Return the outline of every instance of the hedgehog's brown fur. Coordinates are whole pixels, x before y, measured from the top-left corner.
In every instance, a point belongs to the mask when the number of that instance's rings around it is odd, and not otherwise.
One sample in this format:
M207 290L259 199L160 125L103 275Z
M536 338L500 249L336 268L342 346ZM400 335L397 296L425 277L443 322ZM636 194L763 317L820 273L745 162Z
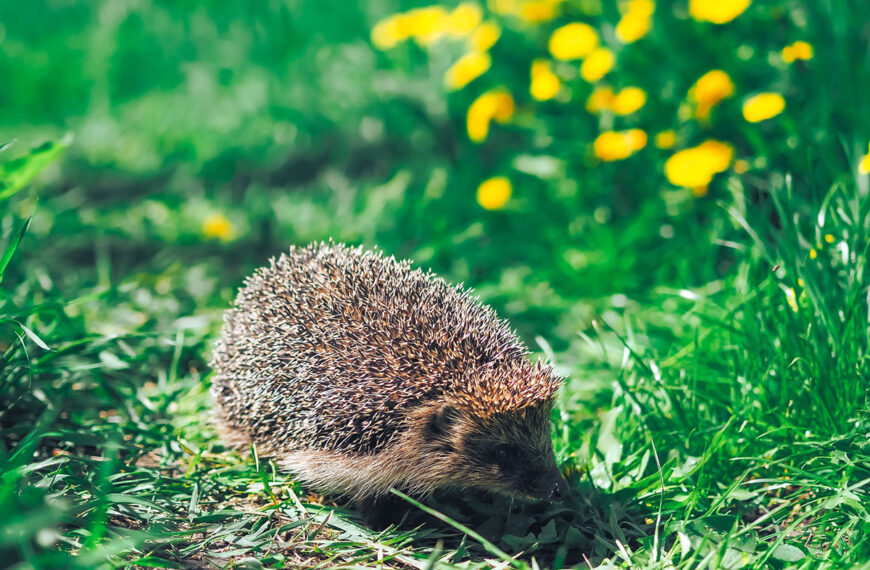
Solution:
M549 420L552 398L561 381L548 365L529 363L526 350L506 323L464 290L394 259L341 245L323 243L290 250L247 279L227 317L214 359L213 392L217 400L218 419L228 440L239 445L252 442L316 489L342 492L359 499L381 496L393 486L420 495L442 486L479 486L543 496L558 476L553 459ZM492 448L512 455L506 467L492 458Z

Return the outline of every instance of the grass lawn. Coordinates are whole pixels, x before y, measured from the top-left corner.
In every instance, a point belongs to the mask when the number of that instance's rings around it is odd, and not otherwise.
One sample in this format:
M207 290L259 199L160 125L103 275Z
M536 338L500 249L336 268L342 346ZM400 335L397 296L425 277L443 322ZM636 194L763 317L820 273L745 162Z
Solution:
M200 4L109 0L81 3L38 0L0 5L0 157L0 560L9 568L870 568L870 98L870 5L862 0L687 1L505 0L425 8L420 2L207 1ZM246 275L291 245L329 239L380 249L471 287L567 378L553 411L555 457L572 490L563 503L523 503L481 493L408 500L403 524L373 532L341 498L315 495L254 450L242 454L225 448L210 422L209 361L222 317Z

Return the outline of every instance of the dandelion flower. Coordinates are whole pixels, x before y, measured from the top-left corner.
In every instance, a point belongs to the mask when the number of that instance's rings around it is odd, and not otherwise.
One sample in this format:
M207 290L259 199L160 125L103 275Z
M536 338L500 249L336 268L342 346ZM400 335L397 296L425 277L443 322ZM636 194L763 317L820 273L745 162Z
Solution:
M733 146L714 140L708 140L698 146L682 150L671 156L665 164L665 174L669 181L676 186L696 189L705 188L711 182L714 175L727 169L731 162L733 155Z
M490 92L495 102L493 117L498 123L505 123L511 119L514 113L515 105L513 98L505 89L497 89Z
M464 55L447 70L444 76L444 83L447 88L451 90L459 90L484 73L491 67L491 58L488 53L472 52Z
M787 302L789 306L793 312L798 312L798 307L795 290L792 288L786 288L785 291Z
M407 20L404 14L398 14L386 18L377 23L372 30L371 35L372 44L378 49L383 51L394 47L399 43L408 39L411 35L411 30Z
M615 32L618 39L624 43L632 43L638 40L647 34L651 26L651 17L655 9L655 3L651 0L630 0L622 4L622 17L617 24Z
M201 227L201 232L204 237L208 239L218 239L222 241L230 241L235 237L236 233L234 225L224 216L220 214L212 214L204 221Z
M428 46L434 43L443 37L445 33L445 29L444 25L448 16L446 9L440 6L430 6L411 10L405 15L408 20L412 36L417 43L422 46Z
M467 43L469 50L481 52L489 50L499 39L501 35L501 27L495 22L488 21L482 23L477 29L473 31L469 38Z
M748 122L755 123L771 118L781 113L785 107L785 100L781 94L772 92L760 93L746 100L743 105L743 116Z
M676 136L676 132L673 130L666 130L660 132L655 136L654 143L657 148L664 149L669 149L675 146L677 137Z
M811 248L809 254L810 259L816 259L817 257L817 251L815 248Z
M495 14L504 15L514 15L519 11L520 0L488 0L487 5L488 9Z
M824 239L827 243L831 244L835 242L835 238L833 234L827 233L829 234L825 234Z
M537 23L549 21L556 17L556 9L558 3L552 0L528 0L521 5L517 15L521 19L530 23Z
M645 91L638 87L626 87L617 94L612 101L611 108L614 113L622 116L634 113L645 105L647 99L647 95Z
M865 175L870 173L870 147L868 147L868 153L862 157L858 167L859 173Z
M792 44L784 47L781 52L783 60L787 63L792 63L797 60L811 60L814 56L814 50L812 45L804 41L797 41Z
M498 210L504 207L504 206L510 198L512 193L512 186L510 181L507 177L501 176L495 176L484 181L478 186L476 197L478 204L485 209L490 210Z
M735 87L728 74L721 70L711 70L701 77L696 82L689 90L689 98L695 105L695 117L701 120L708 119L712 108L722 100L726 98L731 97L734 93Z
M615 57L612 51L607 48L600 47L593 50L586 58L581 66L580 73L581 77L589 82L596 82L606 75L614 66Z
M589 25L579 22L575 22L563 26L554 31L549 40L549 51L555 59L562 60L582 59L588 55L598 46L599 38L597 31Z
M733 169L735 173L739 174L743 174L748 171L750 167L750 164L747 160L739 159L734 162Z
M645 36L648 32L651 26L651 20L649 17L635 16L624 16L617 24L615 31L617 38L622 42L627 44L635 42Z
M723 24L733 20L744 12L749 6L752 0L689 0L689 12L692 17L699 21L708 21L717 24Z
M612 104L615 96L612 88L604 86L605 87L596 87L587 100L586 105L586 109L591 113L599 113L603 111L610 110Z
M497 88L481 95L472 103L467 112L467 131L471 141L478 143L485 141L488 136L490 125L492 120L502 123L506 122L512 117L515 105L512 96L504 88Z
M637 129L633 129L625 131L606 131L600 134L595 140L593 144L593 149L596 157L603 161L613 161L622 160L629 157L646 146L647 140L647 135L643 130Z
M648 17L653 15L656 6L654 0L626 0L628 1L621 2L619 7L621 12L625 15L646 16Z
M443 23L444 30L447 35L460 38L465 37L472 33L482 21L483 17L483 12L479 4L469 2L463 2L456 6L456 8L448 15Z
M559 79L552 71L550 63L545 60L535 60L532 65L531 72L531 78L530 93L533 98L539 101L544 101L554 98L561 88L561 83Z

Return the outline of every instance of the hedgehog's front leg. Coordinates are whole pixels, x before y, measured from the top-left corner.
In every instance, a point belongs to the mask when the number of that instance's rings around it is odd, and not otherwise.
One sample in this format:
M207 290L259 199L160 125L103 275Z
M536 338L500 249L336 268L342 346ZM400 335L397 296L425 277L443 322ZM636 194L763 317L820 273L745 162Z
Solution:
M380 495L366 498L356 501L355 505L356 509L360 512L365 525L375 530L383 530L392 524L401 524L407 514L410 510L410 505L399 497L391 493L386 495Z

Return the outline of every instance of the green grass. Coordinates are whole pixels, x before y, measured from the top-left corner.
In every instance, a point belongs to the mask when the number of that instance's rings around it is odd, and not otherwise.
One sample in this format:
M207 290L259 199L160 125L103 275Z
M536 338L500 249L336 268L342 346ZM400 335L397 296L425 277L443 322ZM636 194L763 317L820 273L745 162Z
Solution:
M190 267L165 253L159 275L138 270L116 279L111 250L96 254L97 279L72 299L62 297L41 263L23 263L27 250L15 252L22 222L9 223L11 268L29 266L34 273L15 271L15 285L6 289L2 314L16 338L4 350L3 546L6 557L34 567L165 566L200 564L292 567L325 565L423 567L437 559L443 568L466 560L487 568L506 552L518 555L516 566L627 563L648 567L803 565L850 565L867 559L870 480L867 403L866 203L837 185L823 202L824 229L784 226L780 240L751 242L762 223L732 212L748 229L733 278L694 290L654 289L644 301L594 319L579 340L585 347L552 357L571 377L555 411L557 456L576 492L563 506L511 505L478 497L465 501L435 499L443 524L414 513L404 529L377 534L360 527L355 514L309 496L267 460L226 453L208 425L207 346L233 287L232 267L223 268L207 255ZM797 208L785 187L774 191L783 221ZM796 311L790 307L783 286L796 289ZM824 243L813 261L805 244ZM838 236L835 245L824 241L827 234Z
M230 567L273 568L820 568L867 567L870 554L870 309L868 176L856 174L870 136L867 7L862 1L761 3L717 31L685 18L685 2L659 2L652 35L620 57L616 82L647 88L651 98L642 113L617 127L677 128L686 146L709 137L730 141L749 170L717 175L703 199L668 184L661 170L668 153L651 148L624 162L596 164L587 147L604 124L582 112L585 85L568 104L525 101L527 68L553 27L506 24L488 79L511 85L523 113L480 147L464 139L464 112L481 85L446 96L439 76L454 54L409 45L378 53L367 42L372 23L407 6L384 2L355 5L324 19L309 1L261 5L204 3L201 12L158 1L129 13L112 4L0 6L2 76L21 78L0 94L0 141L21 138L0 150L0 411L0 561L13 568ZM553 410L555 456L573 491L564 504L520 504L483 494L410 500L404 525L374 533L342 501L309 493L265 457L226 450L210 426L209 359L222 316L245 275L288 246L331 237L410 258L455 282L467 282L568 378ZM689 85L714 66L729 71L741 93L722 103L710 125L675 118ZM769 87L788 95L783 115L755 126L741 120L739 97ZM515 195L503 211L483 211L473 200L480 179L510 171ZM787 68L775 62L779 48L805 38L816 48L816 59ZM617 15L610 5L589 17L595 2L575 2L564 19L584 18L605 30ZM212 213L227 216L236 234L223 241L203 236L203 223Z

